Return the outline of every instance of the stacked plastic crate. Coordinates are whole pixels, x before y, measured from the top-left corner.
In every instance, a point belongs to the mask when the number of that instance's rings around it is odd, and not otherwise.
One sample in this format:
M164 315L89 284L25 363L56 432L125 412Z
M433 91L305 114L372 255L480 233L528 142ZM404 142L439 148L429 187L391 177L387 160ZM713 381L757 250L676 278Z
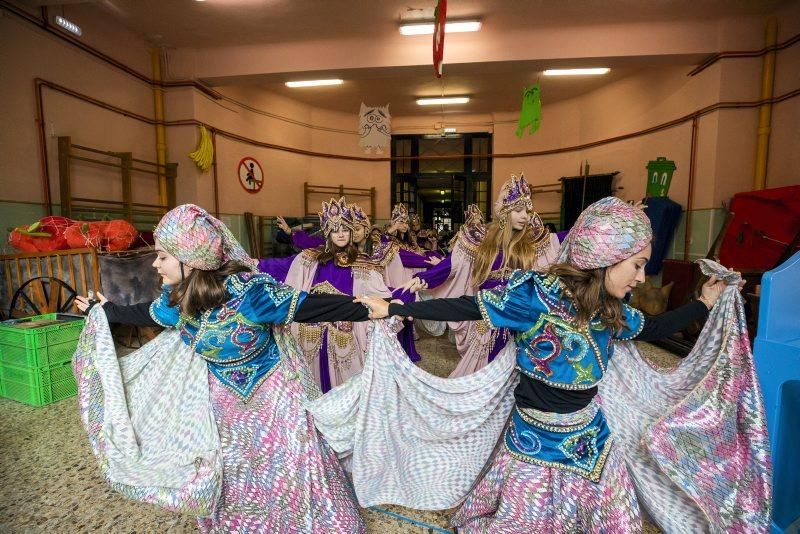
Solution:
M71 362L85 321L82 316L52 313L7 321L0 323L0 396L35 406L43 406L74 395L78 392L72 370Z

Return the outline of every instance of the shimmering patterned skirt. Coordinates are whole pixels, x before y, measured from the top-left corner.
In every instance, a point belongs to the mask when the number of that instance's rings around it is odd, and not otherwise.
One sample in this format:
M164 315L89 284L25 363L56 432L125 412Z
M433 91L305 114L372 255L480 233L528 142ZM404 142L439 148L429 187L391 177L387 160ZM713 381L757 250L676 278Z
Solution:
M288 372L286 366L279 364L273 375L266 380L246 404L209 374L210 396L219 431L224 462L222 494L214 516L198 520L201 532L335 533L356 533L365 531L353 494L335 454L317 433L310 416L302 406L303 388L295 374Z
M580 475L560 468L544 467L517 459L511 454L504 444L500 443L491 465L466 498L462 506L451 520L451 524L461 533L553 533L623 533L640 532L642 528L639 509L633 484L620 449L612 444L599 482L595 483ZM570 426L580 421L580 412L573 414L547 414L547 425Z

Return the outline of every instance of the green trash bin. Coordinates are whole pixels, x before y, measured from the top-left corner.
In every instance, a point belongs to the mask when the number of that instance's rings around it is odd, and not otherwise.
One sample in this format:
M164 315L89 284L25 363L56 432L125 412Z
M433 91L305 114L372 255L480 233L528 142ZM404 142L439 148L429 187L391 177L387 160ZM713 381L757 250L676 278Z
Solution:
M647 165L648 177L646 192L646 197L667 197L673 174L676 169L674 161L669 160L665 157L657 157L656 160L649 161Z

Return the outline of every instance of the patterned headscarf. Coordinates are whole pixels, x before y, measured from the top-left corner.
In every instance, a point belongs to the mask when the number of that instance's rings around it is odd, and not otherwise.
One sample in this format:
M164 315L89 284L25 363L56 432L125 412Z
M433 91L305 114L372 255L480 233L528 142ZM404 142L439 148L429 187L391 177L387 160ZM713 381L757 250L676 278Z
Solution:
M523 174L518 177L512 174L511 178L506 182L502 186L499 197L495 203L494 209L496 216L500 217L515 209L521 205L525 207L527 211L533 211L533 205L530 188Z
M347 204L343 196L338 201L332 197L329 202L323 202L322 207L322 212L318 213L320 220L320 226L326 239L332 232L336 231L342 226L352 231L352 218L351 209Z
M248 255L224 223L214 217L202 208L193 204L183 204L173 209L163 216L154 231L154 236L165 251L172 255L182 263L194 269L209 271L215 270L228 261L236 261L248 266L253 270L257 270L257 261Z
M569 263L578 268L585 270L611 266L630 257L645 248L652 239L652 232L650 221L643 211L615 197L606 197L592 204L581 213L564 241L557 262L562 263Z

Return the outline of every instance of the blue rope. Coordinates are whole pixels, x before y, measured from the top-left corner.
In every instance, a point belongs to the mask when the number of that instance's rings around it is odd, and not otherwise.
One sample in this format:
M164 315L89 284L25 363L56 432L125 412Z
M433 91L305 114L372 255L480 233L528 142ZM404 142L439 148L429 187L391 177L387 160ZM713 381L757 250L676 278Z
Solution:
M377 507L370 507L369 509L401 520L430 530L431 531L446 534L452 534L453 530L447 530L437 526L418 521L397 513Z

